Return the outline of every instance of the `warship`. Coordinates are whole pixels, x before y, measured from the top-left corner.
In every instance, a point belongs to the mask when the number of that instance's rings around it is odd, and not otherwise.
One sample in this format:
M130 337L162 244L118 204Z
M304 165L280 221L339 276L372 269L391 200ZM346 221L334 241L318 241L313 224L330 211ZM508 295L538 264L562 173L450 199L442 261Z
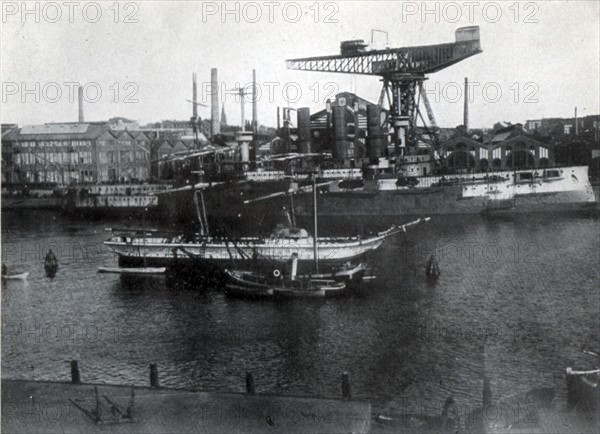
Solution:
M312 176L325 185L319 188L319 213L322 218L337 216L417 216L430 215L567 211L597 209L598 203L585 166L561 166L555 162L553 144L529 132L519 124L496 130L486 138L468 130L468 86L465 82L465 122L452 136L442 141L423 84L427 76L482 52L478 26L458 28L452 43L413 47L372 49L363 41L346 41L341 44L341 54L337 55L287 60L289 69L378 76L384 84L376 104L348 92L340 93L320 112L311 115L308 108L297 108L296 128L292 128L291 113L294 109L284 108L282 127L279 108L277 137L269 144L270 155L260 157L261 146L252 130L239 132L236 137L237 147L228 159L192 162L202 176L184 187L159 195L158 205L169 221L184 223L194 222L195 209L189 193L202 189L206 203L207 217L216 228L223 227L227 230L255 230L259 227L273 228L278 209L291 206L300 220L313 213L310 195L296 195L292 202L276 192L301 190Z

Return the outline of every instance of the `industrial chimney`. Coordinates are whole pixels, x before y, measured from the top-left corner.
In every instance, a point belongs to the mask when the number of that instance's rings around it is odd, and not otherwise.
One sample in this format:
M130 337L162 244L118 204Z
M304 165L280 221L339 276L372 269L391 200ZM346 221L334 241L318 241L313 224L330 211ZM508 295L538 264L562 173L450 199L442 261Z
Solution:
M468 83L468 79L469 78L465 77L465 81L464 102L464 115L463 124L467 133L468 133L469 129L469 123L468 102L469 98Z
M219 88L217 72L217 68L212 68L211 71L211 137L213 138L220 133L219 106Z
M251 131L256 134L258 131L257 108L257 93L256 76L256 72L254 68L252 73L253 79L253 83L252 106L252 126Z
M307 154L312 152L311 140L310 119L310 109L307 107L303 108L299 108L297 111L297 119L298 141L298 152L300 153Z
M193 73L193 100L193 118L196 119L197 117L197 80L196 73Z
M578 124L577 111L577 107L575 107L574 113L575 119L574 117L575 129L575 136L578 136Z
M83 100L83 87L79 86L78 89L78 121L80 122L84 122Z

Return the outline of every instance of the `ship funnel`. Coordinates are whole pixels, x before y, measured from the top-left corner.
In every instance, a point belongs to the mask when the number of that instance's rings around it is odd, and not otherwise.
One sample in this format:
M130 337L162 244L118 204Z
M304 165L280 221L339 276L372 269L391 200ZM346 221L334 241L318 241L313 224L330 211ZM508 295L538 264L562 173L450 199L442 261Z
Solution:
M305 107L306 108L299 108L297 111L298 142L298 152L305 154L312 152L311 140L310 119L310 109Z
M333 128L334 142L332 148L332 156L334 160L343 160L347 158L348 154L348 127L346 119L346 106L333 105L332 109L333 113Z
M384 147L384 135L381 126L381 106L370 104L367 107L367 155L370 161L378 161L380 156L381 158Z

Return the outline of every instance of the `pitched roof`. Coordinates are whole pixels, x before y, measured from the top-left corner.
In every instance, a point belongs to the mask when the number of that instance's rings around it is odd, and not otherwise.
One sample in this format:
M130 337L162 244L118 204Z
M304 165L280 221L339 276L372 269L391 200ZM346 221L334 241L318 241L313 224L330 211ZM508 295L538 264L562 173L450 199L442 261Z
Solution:
M39 125L35 125L25 126L21 128L11 130L4 138L4 140L17 141L54 140L92 140L98 138L102 133L108 129L106 122L96 123L54 123Z

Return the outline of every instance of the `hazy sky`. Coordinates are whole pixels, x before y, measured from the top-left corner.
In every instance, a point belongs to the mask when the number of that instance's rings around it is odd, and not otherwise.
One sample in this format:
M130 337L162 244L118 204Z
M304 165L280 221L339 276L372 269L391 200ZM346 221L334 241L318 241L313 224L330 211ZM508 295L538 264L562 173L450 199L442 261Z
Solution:
M325 100L335 89L353 91L376 102L381 85L377 77L286 70L284 59L339 54L340 41L356 38L370 40L372 28L388 31L390 46L395 47L454 42L454 31L461 26L480 25L482 53L430 76L426 86L439 125L451 127L462 123L462 100L456 92L466 77L481 84L474 89L470 111L471 127L488 127L498 120L520 122L538 117L571 117L576 105L581 116L599 113L600 51L600 3L596 1L552 2L278 2L229 2L225 7L233 12L223 16L222 2L54 2L28 2L25 15L20 2L2 2L1 78L2 82L2 122L26 124L77 120L77 102L69 98L74 81L86 85L85 120L104 120L119 115L145 123L165 119L187 119L191 114L191 72L197 72L201 99L204 82L209 82L211 67L218 67L220 80L227 89L250 83L252 67L257 69L257 80L263 94L259 101L259 123L273 126L276 121L276 105L287 105L283 86L287 85L291 107L309 106L312 112L323 109ZM223 98L228 119L231 124L240 122L240 105L232 94ZM386 37L377 33L375 45L382 47ZM199 109L201 117L210 117L209 108ZM250 104L246 104L246 117L250 116ZM297 89L302 93L295 103ZM270 103L269 88L274 92Z

